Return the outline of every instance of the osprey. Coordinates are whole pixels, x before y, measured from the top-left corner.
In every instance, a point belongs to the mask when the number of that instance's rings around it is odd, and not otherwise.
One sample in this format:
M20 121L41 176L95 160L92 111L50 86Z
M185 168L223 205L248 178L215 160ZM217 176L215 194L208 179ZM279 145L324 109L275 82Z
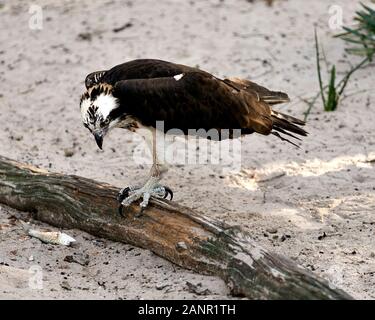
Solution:
M271 91L250 81L236 78L221 79L209 73L196 68L164 61L151 59L141 59L124 63L106 71L98 71L91 73L86 77L85 84L87 91L81 96L80 105L83 124L94 136L98 147L102 148L104 136L113 128L123 128L136 132L142 132L151 149L153 157L153 164L148 178L143 185L125 187L121 190L118 197L121 209L142 197L141 210L147 206L151 196L162 197L173 196L171 189L159 183L163 174L167 169L164 163L158 161L158 152L155 141L156 121L164 121L164 132L174 128L180 129L187 136L189 129L217 129L218 131L240 129L242 135L257 133L264 135L272 134L285 141L295 144L286 138L285 135L298 139L294 134L306 136L307 132L301 128L305 122L273 110L271 106L289 101L288 95L282 92ZM219 134L218 141L223 138ZM145 129L149 134L144 135Z

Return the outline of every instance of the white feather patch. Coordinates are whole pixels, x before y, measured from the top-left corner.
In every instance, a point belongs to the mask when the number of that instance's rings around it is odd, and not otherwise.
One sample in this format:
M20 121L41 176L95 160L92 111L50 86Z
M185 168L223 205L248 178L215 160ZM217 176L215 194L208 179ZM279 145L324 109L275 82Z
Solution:
M118 106L118 102L117 98L116 98L111 95L107 95L103 93L98 96L96 100L92 101L89 99L84 99L81 104L81 112L82 118L83 120L87 119L87 112L90 106L93 105L99 108L97 112L101 114L104 120L105 119L106 119L110 112Z
M178 81L184 76L184 73L176 75L175 74L174 78L177 82Z
M83 121L85 119L86 119L88 108L90 107L91 103L90 99L84 99L81 104L81 113Z
M98 112L102 114L104 120L105 119L106 119L110 112L118 106L118 103L116 98L111 95L100 94L97 99L93 102L94 105L98 107Z

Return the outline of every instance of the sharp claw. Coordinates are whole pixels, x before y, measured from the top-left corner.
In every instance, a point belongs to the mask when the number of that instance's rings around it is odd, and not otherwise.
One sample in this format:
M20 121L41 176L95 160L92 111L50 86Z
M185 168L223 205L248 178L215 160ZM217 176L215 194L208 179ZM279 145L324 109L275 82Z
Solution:
M118 212L121 217L124 217L123 212L123 207L121 203L118 209Z
M119 193L117 197L118 202L120 202L120 205L129 195L130 187L125 187L127 188L122 189Z
M165 200L168 196L169 194L170 196L170 201L172 201L173 197L173 193L171 189L170 188L165 186L165 188L164 186L165 192L164 198Z

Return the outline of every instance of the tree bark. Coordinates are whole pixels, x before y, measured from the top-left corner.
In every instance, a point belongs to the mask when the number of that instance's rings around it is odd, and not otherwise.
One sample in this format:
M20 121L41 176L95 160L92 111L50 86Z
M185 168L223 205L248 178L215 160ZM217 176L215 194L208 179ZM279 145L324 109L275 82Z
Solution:
M227 283L233 295L256 299L350 299L350 296L341 290L335 289L326 282L289 260L268 252L255 243L247 233L172 202L164 200L152 199L150 205L140 217L136 217L140 207L135 204L125 211L125 218L118 215L118 203L116 199L118 188L107 184L76 176L52 173L2 157L0 157L0 202L16 209L33 213L34 218L61 228L77 228L94 235L144 248L184 268L203 274L219 276Z

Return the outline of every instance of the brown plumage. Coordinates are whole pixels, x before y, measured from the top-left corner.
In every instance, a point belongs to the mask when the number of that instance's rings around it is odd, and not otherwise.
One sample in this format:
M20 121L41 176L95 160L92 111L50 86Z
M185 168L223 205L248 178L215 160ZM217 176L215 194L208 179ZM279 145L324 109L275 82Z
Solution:
M199 69L159 60L134 60L115 67L108 71L102 71L91 73L86 79L86 85L88 89L104 83L112 86L111 94L119 100L119 107L113 111L112 116L129 115L145 127L154 127L157 121L164 121L165 130L176 128L187 134L189 129L202 129L209 130L213 128L218 129L241 129L242 134L250 134L254 132L265 135L272 134L295 145L284 136L300 139L295 135L305 136L307 132L300 127L306 123L295 118L273 110L271 106L289 101L288 95L282 92L272 91L253 82L237 78L221 79Z

